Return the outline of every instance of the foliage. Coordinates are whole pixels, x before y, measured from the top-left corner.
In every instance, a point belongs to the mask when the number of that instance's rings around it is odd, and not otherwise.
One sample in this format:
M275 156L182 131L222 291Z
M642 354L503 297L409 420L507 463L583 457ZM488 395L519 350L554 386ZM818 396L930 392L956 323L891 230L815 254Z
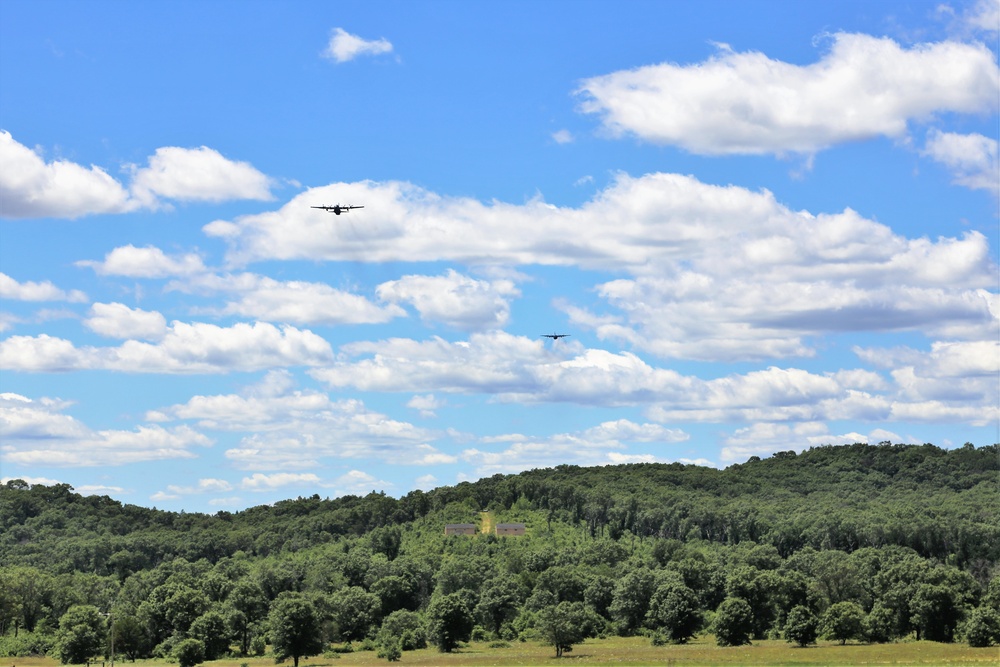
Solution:
M818 620L814 613L808 607L800 605L793 608L788 614L784 630L786 640L797 644L802 647L815 643L818 635Z
M885 607L880 603L876 603L867 614L864 621L863 633L865 641L872 643L885 643L891 641L895 635L893 620L891 611Z
M99 653L103 648L106 625L103 617L96 607L89 605L76 605L69 608L65 614L61 617L55 643L54 649L62 663L83 663Z
M664 632L669 640L674 643L685 643L695 635L702 625L702 615L697 596L694 591L678 581L667 581L658 587L652 597L646 619L648 626Z
M796 608L833 611L852 604L853 638L877 643L903 638L984 641L1000 601L1000 528L994 519L1000 502L998 446L942 448L883 443L811 448L718 469L678 464L636 464L591 468L568 466L491 477L395 499L378 493L324 500L317 496L211 515L166 512L122 504L106 497L76 495L68 485L38 485L15 479L0 485L0 653L51 649L63 617L76 605L114 610L116 651L133 659L152 655L168 658L182 639L201 638L210 657L236 648L241 655L262 654L275 629L268 622L290 597L312 607L312 638L320 643L334 635L375 646L373 637L399 637L402 651L426 645L428 638L450 651L479 624L479 636L508 640L539 638L546 609L568 603L583 605L600 623L599 632L654 635L655 641L679 642L696 635L707 615L724 641L744 642L785 633L801 613ZM506 520L527 523L524 538L444 537L444 522L475 522L491 526Z
M275 601L271 608L269 619L271 643L276 661L282 661L290 657L294 660L294 667L298 667L299 657L316 655L321 653L323 646L320 619L312 603L299 593L283 593Z
M847 601L838 603L828 608L821 618L820 623L822 635L827 638L839 641L843 645L850 639L859 639L863 638L865 612L857 603Z
M1000 642L1000 614L991 607L983 606L973 610L969 615L964 628L964 633L969 646L976 647L987 647Z
M572 650L572 645L582 642L585 638L594 634L599 621L595 613L581 602L564 602L540 610L537 615L537 625L542 639L546 644L554 646L557 658L561 657L564 653Z
M397 637L388 637L378 641L378 649L377 656L390 662L400 661L402 655L402 645L401 640Z
M181 667L192 667L206 661L205 645L201 640L189 638L182 640L175 645L173 651L173 656L178 662Z
M646 569L639 569L628 574L618 581L614 589L610 611L612 617L617 623L622 634L631 634L640 628L645 620L656 584L654 574Z
M55 640L54 635L38 631L33 632L21 631L17 635L9 634L0 637L0 657L22 657L46 655L53 648Z
M452 593L433 598L427 610L428 632L430 640L437 645L440 652L450 652L458 646L459 642L468 641L474 624L474 617L469 605L468 597L460 592Z
M364 639L370 627L378 622L380 618L381 603L378 597L360 587L354 586L333 593L331 600L333 619L337 629L337 635L341 641L358 641Z
M229 634L226 622L221 613L211 610L199 617L190 625L189 637L202 641L204 646L205 660L214 660L229 652Z
M749 604L743 598L727 598L720 605L716 612L713 628L716 636L716 641L719 646L737 646L749 644L752 629L753 613Z
M400 639L401 645L401 650L406 651L427 648L427 639L424 620L417 613L404 610L397 610L384 619L375 641L381 644L385 643L389 638L395 637Z

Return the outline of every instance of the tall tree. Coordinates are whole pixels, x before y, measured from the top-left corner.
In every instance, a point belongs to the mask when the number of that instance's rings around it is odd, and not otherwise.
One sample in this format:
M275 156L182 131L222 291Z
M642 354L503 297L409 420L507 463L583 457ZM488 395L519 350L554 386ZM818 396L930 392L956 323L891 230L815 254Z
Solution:
M468 597L460 592L434 597L427 609L428 628L431 641L436 644L441 652L450 652L458 646L459 642L468 641L474 624L473 612L469 605Z
M685 643L697 633L702 623L702 614L698 604L697 594L679 581L668 580L660 585L653 594L646 620L648 626L654 629L664 631L671 642L678 643Z
M373 625L377 625L380 619L381 602L377 596L364 590L360 587L349 587L336 592L331 598L332 616L337 629L337 634L341 641L351 641L363 639L369 632Z
M750 638L753 627L753 612L747 601L742 598L731 598L724 599L717 610L713 627L716 637L716 641L719 646L738 646L750 643Z
M241 655L248 655L253 627L267 616L268 608L267 600L259 585L251 579L245 578L238 581L231 591L227 599L227 603L232 610L227 615L227 621L230 629L239 644Z
M294 667L298 667L300 657L316 655L323 650L323 642L321 620L313 604L300 593L286 592L279 595L272 604L269 617L271 641L276 661L283 661L289 657L293 659Z
M83 663L99 653L103 648L106 625L103 617L96 607L89 605L74 605L60 619L56 640L55 649L62 663Z

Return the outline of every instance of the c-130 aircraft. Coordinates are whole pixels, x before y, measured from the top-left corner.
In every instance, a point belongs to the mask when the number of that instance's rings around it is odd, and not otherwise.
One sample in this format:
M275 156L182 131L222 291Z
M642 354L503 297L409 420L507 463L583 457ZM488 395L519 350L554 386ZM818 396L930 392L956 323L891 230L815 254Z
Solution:
M345 213L352 209L357 209L364 208L364 206L344 205L337 204L332 206L313 206L310 208L325 210L339 216L341 213Z

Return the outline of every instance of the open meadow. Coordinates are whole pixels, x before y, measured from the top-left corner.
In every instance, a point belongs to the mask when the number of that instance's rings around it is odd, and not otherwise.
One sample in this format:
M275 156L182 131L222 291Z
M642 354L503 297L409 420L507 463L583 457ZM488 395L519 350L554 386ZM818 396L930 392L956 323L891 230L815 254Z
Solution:
M535 642L514 643L508 648L490 648L487 643L470 643L454 653L442 653L432 648L405 652L399 665L456 667L473 666L538 666L594 664L612 664L624 667L657 665L714 667L744 665L750 666L817 665L828 667L863 665L924 666L971 665L1000 665L1000 647L973 648L961 643L948 644L924 641L910 641L886 644L848 644L843 646L835 642L823 642L807 648L797 648L783 641L759 641L750 646L721 648L717 646L711 636L703 636L685 645L655 647L644 637L593 639L576 646L571 653L557 659L552 648ZM389 665L386 660L378 658L375 651L359 651L353 653L318 656L300 660L300 667L335 667ZM272 667L275 663L270 657L222 659L204 663L209 667ZM58 667L58 661L51 658L10 658L10 667ZM174 663L151 659L134 662L137 667L155 667ZM133 664L121 661L122 667ZM283 663L290 667L290 660Z

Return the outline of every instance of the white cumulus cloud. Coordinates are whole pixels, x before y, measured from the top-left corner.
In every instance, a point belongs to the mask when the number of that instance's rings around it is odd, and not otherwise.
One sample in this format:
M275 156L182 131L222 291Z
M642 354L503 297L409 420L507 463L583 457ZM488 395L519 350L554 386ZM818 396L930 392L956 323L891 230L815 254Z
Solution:
M681 430L665 428L656 424L637 424L628 420L621 419L578 432L558 434L548 437L533 438L517 434L486 439L485 443L507 442L506 448L500 450L466 449L462 454L463 460L476 466L476 473L481 476L499 473L514 473L533 468L550 467L561 464L590 465L604 465L631 462L649 462L655 460L669 461L666 450L660 454L627 454L627 442L655 443L669 445L686 441L690 436Z
M226 451L227 458L239 468L246 470L311 469L330 459L374 459L401 465L427 465L452 462L457 460L427 443L435 437L432 433L366 408L361 401L350 399L334 401L325 393L293 389L290 384L275 383L275 377L280 371L271 373L262 384L250 387L242 394L194 396L187 402L147 413L147 420L161 423L171 421L194 421L199 429L245 433L239 445Z
M186 280L172 282L166 289L204 294L227 293L237 295L238 299L228 302L225 306L206 311L220 315L234 315L272 322L287 322L297 324L361 324L384 323L407 314L404 309L394 304L383 306L375 303L361 295L334 288L326 284L302 281L280 281L264 276L248 273L223 275L205 274Z
M167 325L164 316L159 312L134 309L120 303L96 303L91 306L90 316L84 320L84 325L96 333L108 337L125 339L136 338L151 340L161 339L167 331Z
M449 269L445 275L437 276L408 275L396 280L383 283L376 288L379 299L392 303L410 303L415 307L424 321L441 322L451 327L468 331L502 328L509 320L510 308L509 299L520 295L519 291L511 280L502 279L492 281L478 280Z
M37 282L30 281L20 282L0 271L0 298L23 301L58 301L81 302L87 301L87 295L79 290L66 291L59 288L49 281Z
M906 135L908 123L941 112L973 113L997 109L1000 80L995 55L985 45L954 42L919 44L907 49L890 39L841 32L831 36L831 49L816 63L804 66L774 60L759 52L737 53L724 46L717 55L703 62L689 65L665 63L589 78L580 85L583 112L600 114L605 127L615 134L629 133L651 142L679 146L691 152L705 155L813 153L836 144L881 136L897 138Z
M124 464L180 458L194 458L193 447L210 445L212 440L184 424L170 429L154 425L141 425L132 431L116 430L93 430L64 411L70 404L56 399L31 399L14 393L0 393L0 452L7 463L31 466L87 467Z
M75 346L71 341L43 334L36 336L12 336L0 342L0 369L34 372L52 372L94 369L136 373L220 373L258 370L296 365L316 365L332 362L333 354L328 342L314 333L289 326L277 327L268 323L238 323L229 327L200 323L186 323L174 321L156 343L128 340L118 347Z
M122 213L136 209L138 204L121 184L100 167L92 166L88 168L66 160L47 162L38 154L15 140L9 132L0 130L0 218L39 218L48 217L73 219L91 214Z
M137 247L130 244L115 248L107 253L103 261L83 260L76 262L76 266L89 267L100 275L120 276L138 278L162 278L174 276L186 276L203 272L205 268L201 258L192 252L184 255L169 256L160 249L153 246Z
M230 160L215 150L204 146L197 148L161 147L149 158L147 166L127 165L132 178L128 188L99 166L85 167L67 160L46 161L42 156L15 140L9 132L0 130L0 218L39 218L48 217L72 219L88 215L126 213L143 207L156 208L165 200L219 202L238 199L270 200L273 180L246 162Z
M227 159L216 150L204 146L197 148L161 147L149 158L147 167L133 167L132 194L146 206L155 206L159 199L218 202L230 200L269 200L273 198L270 191L272 180L248 163Z
M983 189L996 193L1000 192L1000 159L998 159L998 140L976 133L970 134L958 134L934 130L928 136L924 154L948 167L954 175L954 183L973 189Z
M312 473L278 473L267 475L260 473L254 473L252 476L243 478L241 484L241 488L245 490L258 491L268 491L291 485L318 485L321 481L319 477Z

